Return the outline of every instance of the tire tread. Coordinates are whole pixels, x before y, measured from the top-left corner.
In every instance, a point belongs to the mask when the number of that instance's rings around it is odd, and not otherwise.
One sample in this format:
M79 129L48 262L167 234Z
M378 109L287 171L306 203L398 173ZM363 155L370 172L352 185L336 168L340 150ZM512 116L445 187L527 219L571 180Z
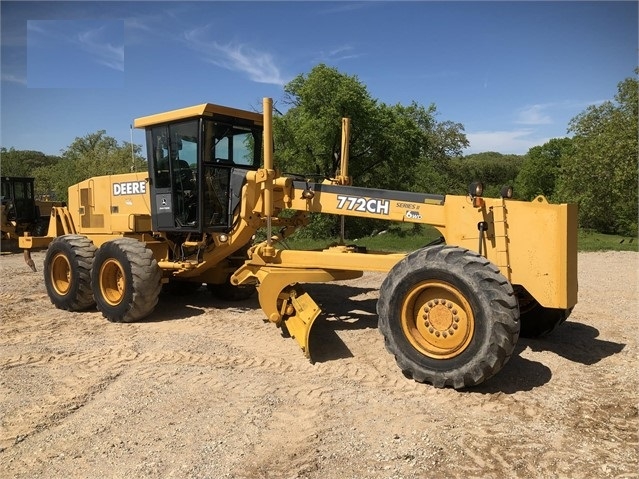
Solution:
M107 249L117 249L123 254L131 269L132 287L133 289L131 299L127 305L116 313L108 307L101 307L99 300L98 307L109 321L127 323L139 320L149 315L154 309L157 304L161 288L161 279L162 273L152 253L144 243L132 238L125 238L113 240ZM97 271L94 276L94 282L96 286L99 282ZM99 257L103 254L98 252Z
M462 248L445 245L438 245L421 249L411 253L392 269L382 284L378 303L379 329L385 340L385 346L393 355L404 374L418 382L427 382L436 387L450 386L457 389L474 386L483 382L498 372L506 363L512 354L519 335L519 308L512 286L496 266L475 252ZM441 269L465 278L475 294L484 298L490 305L492 326L487 346L481 349L481 354L468 362L464 366L445 371L436 370L419 363L408 356L395 339L391 322L399 320L393 316L390 303L398 287L416 271L429 268Z
M74 234L55 237L50 245L45 258L45 284L51 301L57 308L70 311L80 311L88 309L95 305L91 282L91 272L96 249L91 240L84 236ZM49 282L49 264L53 255L58 251L64 253L70 263L72 271L77 277L77 286L72 297L62 298L56 297ZM74 291L74 285L70 289Z

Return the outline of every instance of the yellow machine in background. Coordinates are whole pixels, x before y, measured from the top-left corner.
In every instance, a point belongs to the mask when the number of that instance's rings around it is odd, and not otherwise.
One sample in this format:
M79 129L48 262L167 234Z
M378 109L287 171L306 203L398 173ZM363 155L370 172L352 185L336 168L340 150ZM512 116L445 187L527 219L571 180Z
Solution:
M357 278L365 271L388 272L378 302L379 328L403 372L417 381L458 388L476 385L497 373L511 356L520 333L534 337L546 333L566 319L577 301L576 206L550 204L541 196L530 202L512 201L512 190L505 189L501 198L482 198L482 184L472 184L467 196L448 196L354 187L348 173L349 121L344 119L340 173L335 178L316 183L282 175L273 167L272 101L265 98L263 115L211 104L205 104L136 119L135 126L146 130L149 172L91 178L69 188L69 206L54 208L47 236L19 238L26 256L31 248L48 246L44 267L45 284L55 307L75 311L96 306L109 321L128 322L142 319L154 310L162 285L184 288L206 286L224 297L243 298L256 289L266 320L286 329L310 358L309 334L320 309L301 284ZM319 251L299 251L275 248L279 241L307 223L311 211L431 225L440 231L443 240L407 255L367 251L342 244ZM266 230L266 242L252 244L255 233L262 228Z
M31 177L0 176L1 191L0 224L1 239L17 242L18 238L25 233L36 236L40 236L46 234L48 228L51 210L55 206L62 206L63 202L56 202L36 198L34 184L35 179ZM36 267L31 263L32 268Z

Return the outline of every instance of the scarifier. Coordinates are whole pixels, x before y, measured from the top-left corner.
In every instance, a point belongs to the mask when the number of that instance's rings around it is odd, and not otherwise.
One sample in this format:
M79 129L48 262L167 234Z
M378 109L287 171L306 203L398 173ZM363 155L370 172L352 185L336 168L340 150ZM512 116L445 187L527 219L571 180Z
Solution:
M30 249L48 247L44 263L44 278L51 301L58 308L74 311L97 307L110 322L139 321L154 311L162 287L199 288L204 282L211 291L226 298L245 298L256 290L266 320L286 330L310 359L309 335L321 309L303 289L302 284L359 278L365 271L387 272L378 299L379 330L405 376L440 387L462 388L477 385L498 372L512 355L520 333L535 336L545 334L566 319L577 301L577 210L573 204L551 204L541 195L530 202L512 200L512 190L505 187L500 198L483 198L481 183L472 184L466 197L355 187L348 173L350 120L342 119L342 146L340 170L335 178L314 182L280 174L273 164L272 100L265 97L262 114L207 103L136 119L134 127L145 128L149 171L91 178L70 187L68 206L53 207L47 236L22 236L18 241L28 259ZM317 252L275 248L278 242L309 222L311 212L431 225L441 233L441 241L408 254L374 252L342 243ZM266 240L253 245L256 231L266 229Z

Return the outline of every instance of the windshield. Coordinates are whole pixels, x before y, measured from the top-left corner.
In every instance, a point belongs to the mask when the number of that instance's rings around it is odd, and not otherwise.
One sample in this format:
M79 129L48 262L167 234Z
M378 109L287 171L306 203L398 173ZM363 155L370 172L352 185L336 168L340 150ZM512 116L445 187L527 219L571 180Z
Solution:
M204 125L204 142L203 159L205 163L217 163L255 167L259 167L261 144L261 130L247 128L212 120L205 120Z

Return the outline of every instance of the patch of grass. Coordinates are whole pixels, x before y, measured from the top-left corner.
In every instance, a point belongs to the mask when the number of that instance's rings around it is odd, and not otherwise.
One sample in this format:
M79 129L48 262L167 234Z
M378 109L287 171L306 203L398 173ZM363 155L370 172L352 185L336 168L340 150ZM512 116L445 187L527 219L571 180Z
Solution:
M392 230L386 230L373 236L358 239L348 243L364 246L370 250L392 252L410 252L422 248L431 242L441 237L439 231L431 227L424 227L421 232L417 233L412 232L399 232Z
M419 233L415 233L410 225L395 225L382 232L363 238L344 240L347 245L365 246L369 250L391 252L410 252L421 248L440 237L439 232L434 228L425 225ZM637 237L627 237L615 235L608 235L580 229L578 235L578 251L602 251L606 250L619 251L639 251L639 241ZM304 238L298 239L294 236L286 241L286 245L291 249L304 250L322 249L337 242L337 238L318 240Z
M344 244L351 245L363 246L370 250L374 251L395 252L410 252L421 248L440 237L440 233L434 228L427 226L422 227L420 232L415 232L412 225L401 225L397 226L391 225L388 229L375 234L375 235L354 239L346 239ZM336 244L338 239L334 238L323 240L318 240L303 238L296 238L294 236L286 240L286 244L290 249L307 250L322 249L332 244Z
M639 242L637 237L628 237L598 233L587 230L580 229L578 237L578 249L581 251L601 251L605 250L620 251L639 251Z

